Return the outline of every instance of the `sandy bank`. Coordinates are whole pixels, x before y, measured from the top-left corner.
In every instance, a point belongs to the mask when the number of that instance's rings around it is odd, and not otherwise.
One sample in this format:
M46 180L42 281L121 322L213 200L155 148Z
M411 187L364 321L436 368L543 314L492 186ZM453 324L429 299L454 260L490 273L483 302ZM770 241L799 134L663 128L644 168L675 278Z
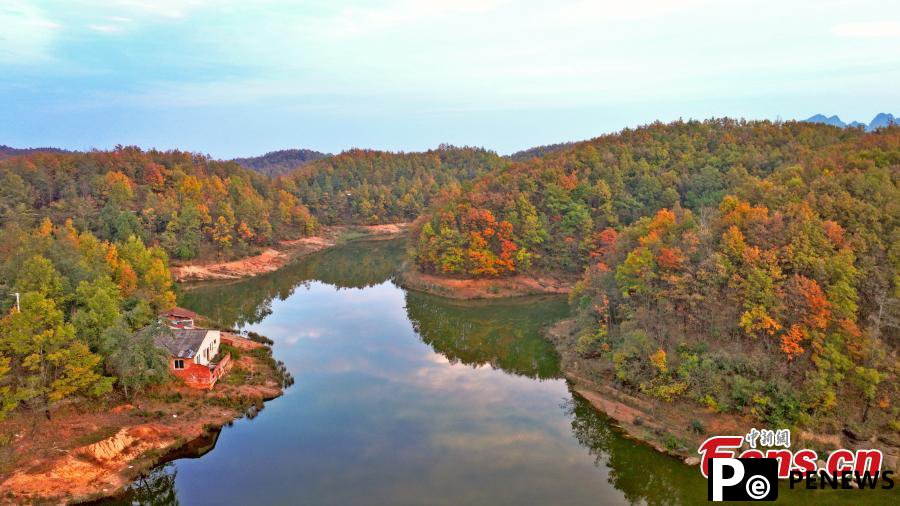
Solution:
M408 227L406 223L364 226L340 226L324 227L320 235L289 240L285 240L255 256L224 262L175 264L171 268L172 275L177 282L238 279L273 272L295 258L317 252L351 240L364 239L388 239L402 236Z
M408 267L399 274L397 280L402 287L411 290L424 292L448 298L465 300L497 298L519 296L543 294L567 294L574 284L574 280L551 276L526 276L522 275L493 279L463 279L447 278L423 273L412 267Z

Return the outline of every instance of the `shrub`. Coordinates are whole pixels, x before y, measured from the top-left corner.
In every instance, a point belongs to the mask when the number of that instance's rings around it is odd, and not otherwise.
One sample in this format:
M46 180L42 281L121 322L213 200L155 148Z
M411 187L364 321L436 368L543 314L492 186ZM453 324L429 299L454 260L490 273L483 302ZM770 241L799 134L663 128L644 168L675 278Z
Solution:
M247 334L248 339L252 340L252 341L270 346L274 344L274 341L267 337L252 331L248 331Z
M236 361L241 358L241 351L237 348L231 345L226 343L221 343L219 350L219 355L223 356L226 354L231 354L232 359Z

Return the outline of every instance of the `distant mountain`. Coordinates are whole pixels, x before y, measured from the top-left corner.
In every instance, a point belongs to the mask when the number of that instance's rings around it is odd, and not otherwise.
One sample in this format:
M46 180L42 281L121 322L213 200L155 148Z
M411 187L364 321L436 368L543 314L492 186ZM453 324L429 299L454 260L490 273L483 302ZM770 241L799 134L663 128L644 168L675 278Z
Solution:
M541 157L547 154L562 150L569 147L573 146L575 142L566 142L564 143L553 144L535 147L524 150L518 151L509 155L505 156L505 158L515 161L526 161L536 157Z
M281 175L311 162L331 156L331 155L308 149L286 149L267 153L261 156L244 158L235 158L234 161L246 168L271 176Z
M826 124L842 128L851 128L864 127L866 131L871 131L894 124L898 123L898 119L889 113L878 113L868 125L857 121L854 121L848 124L844 123L837 115L827 117L821 114L817 114L802 121L812 123L819 123Z
M805 120L805 122L826 124L842 128L848 127L837 115L827 117L821 114L817 114Z
M68 152L62 149L49 147L27 148L15 148L4 145L0 145L0 160L16 156L25 155L37 152L53 152L57 153Z
M879 113L872 120L867 128L868 131L898 123L897 119L892 114L888 113Z

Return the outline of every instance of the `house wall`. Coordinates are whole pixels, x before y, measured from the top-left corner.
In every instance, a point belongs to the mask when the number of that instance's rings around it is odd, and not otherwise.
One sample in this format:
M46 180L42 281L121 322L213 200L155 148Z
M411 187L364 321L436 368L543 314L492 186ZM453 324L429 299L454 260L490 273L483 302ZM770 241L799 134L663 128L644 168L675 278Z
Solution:
M170 370L178 377L185 381L186 384L194 388L211 388L216 379L208 366L200 365L189 359L177 359L184 360L185 369L175 369L174 364L175 358L170 357L169 362Z
M209 330L203 340L194 358L194 363L201 365L208 366L211 360L218 354L221 341L220 331L216 330Z

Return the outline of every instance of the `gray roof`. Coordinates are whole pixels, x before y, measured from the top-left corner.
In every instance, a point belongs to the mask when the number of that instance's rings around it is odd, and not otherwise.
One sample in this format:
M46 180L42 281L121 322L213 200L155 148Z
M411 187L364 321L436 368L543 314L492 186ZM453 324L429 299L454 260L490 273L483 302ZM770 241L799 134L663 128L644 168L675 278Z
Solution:
M167 350L173 357L177 358L192 359L209 331L208 329L167 329L171 331L154 337L154 343L158 346Z

